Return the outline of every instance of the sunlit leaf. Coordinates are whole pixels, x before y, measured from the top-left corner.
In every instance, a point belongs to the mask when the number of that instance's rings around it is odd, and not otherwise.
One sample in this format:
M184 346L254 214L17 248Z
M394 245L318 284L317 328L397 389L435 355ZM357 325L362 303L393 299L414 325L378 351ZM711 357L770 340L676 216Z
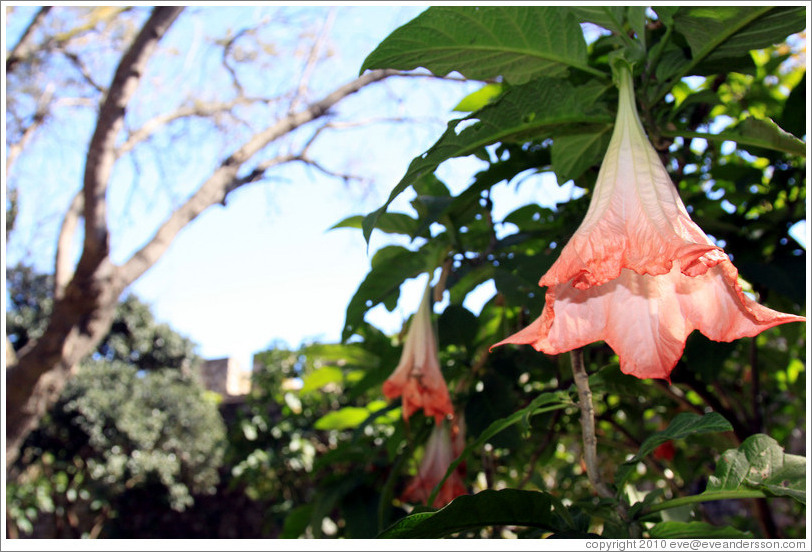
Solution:
M330 383L335 383L343 381L343 371L339 368L332 366L324 366L307 375L303 378L303 384L300 393L306 393L315 391Z
M750 116L746 118L730 131L725 133L727 139L736 141L747 150L746 146L754 146L799 155L805 155L806 145L803 141L782 129L770 118L758 118Z
M504 85L497 83L488 83L478 90L464 97L453 109L453 111L468 112L476 111L484 107L501 94L504 89Z
M369 69L391 69L410 70L422 67L437 75L443 76L455 71L470 79L487 80L501 76L511 84L521 84L541 75L551 76L563 76L570 66L599 76L603 73L587 65L587 47L580 27L567 8L538 6L530 7L485 6L481 7L450 6L446 7L431 7L411 21L397 29L381 42L362 64L362 71Z
M359 407L344 407L337 411L329 412L317 420L314 424L314 428L320 430L342 430L356 427L366 420L369 416L369 412L367 408Z
M745 440L738 449L732 449L725 452L719 461L714 475L709 478L706 492L712 492L738 490L760 490L770 495L790 497L799 502L805 504L806 490L806 461L805 457L783 453L783 448L772 438L763 434L756 434Z

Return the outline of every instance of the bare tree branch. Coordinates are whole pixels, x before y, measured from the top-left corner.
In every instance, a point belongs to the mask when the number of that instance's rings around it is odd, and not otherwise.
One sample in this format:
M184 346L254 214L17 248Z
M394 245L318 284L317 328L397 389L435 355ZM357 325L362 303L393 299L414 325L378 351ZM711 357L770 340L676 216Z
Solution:
M115 143L118 133L122 130L126 106L135 91L142 76L147 62L159 40L183 9L176 7L156 7L131 46L122 59L117 69L107 95L101 107L96 129L89 145L84 180L84 194L85 234L82 261L95 264L108 255L109 248L109 234L106 218L106 190L115 160Z
M242 96L227 102L196 102L190 106L182 107L172 112L159 115L145 122L143 126L131 132L126 141L116 148L115 154L117 158L127 153L140 143L146 140L158 130L171 122L188 117L206 117L229 111L238 105L253 103L269 103L272 99L246 97Z
M51 103L53 95L54 89L53 85L48 85L37 103L37 107L33 116L32 121L29 125L25 127L19 140L14 143L9 143L9 148L6 161L6 177L8 177L11 168L17 158L29 142L38 128L45 122L48 114L48 107Z
M244 96L244 90L240 82L235 69L229 62L228 58L233 47L237 40L246 34L255 30L251 28L247 28L241 30L227 40L223 47L222 62L227 71L231 77L233 86L234 86L240 96Z
M77 54L63 50L63 55L68 58L77 69L87 83L98 92L102 94L106 93L105 89L95 81L87 67Z
M324 43L334 22L336 14L335 8L332 8L329 12L317 39L312 45L306 63L299 81L296 93L292 101L289 109L289 113L293 113L298 108L300 103L305 99L309 84L310 78L317 62Z
M65 289L73 274L72 257L73 242L78 224L83 212L84 196L81 189L74 197L63 219L57 243L54 276L54 298L58 300L63 298Z
M368 72L352 81L338 88L320 100L310 104L307 108L285 117L266 129L256 134L225 160L221 164L201 187L163 223L151 240L131 257L121 268L120 273L122 280L128 285L136 280L164 254L179 231L207 208L215 204L224 202L227 195L244 184L258 180L269 166L297 159L298 155L272 159L262 164L247 176L241 178L237 176L241 167L257 153L270 143L300 127L327 114L330 108L343 99L370 84L400 73L386 69Z
M19 40L7 57L6 62L6 73L12 72L16 65L25 58L27 54L25 51L30 46L34 31L42 24L45 16L50 10L52 6L44 6L37 12Z

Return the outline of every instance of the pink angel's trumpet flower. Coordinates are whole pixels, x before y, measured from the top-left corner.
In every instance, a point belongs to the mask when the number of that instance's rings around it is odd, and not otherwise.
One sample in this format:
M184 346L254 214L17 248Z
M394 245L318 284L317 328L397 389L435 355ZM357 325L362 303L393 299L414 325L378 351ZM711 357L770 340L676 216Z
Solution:
M586 218L538 285L547 287L546 303L541 316L524 329L497 344L530 344L537 350L550 354L564 353L602 339L619 355L621 371L638 377L670 379L670 373L682 355L687 337L695 329L715 341L730 341L744 337L750 337L779 324L806 320L802 317L783 313L764 307L744 294L738 280L738 272L726 254L692 221L657 154L647 138L636 110L631 72L626 66L618 70L619 105L614 131L595 185Z
M424 294L423 299L417 312L414 316L407 334L400 361L393 373L383 384L383 394L390 400L402 395L403 419L408 419L413 413L422 408L426 416L433 416L438 425L446 415L453 415L453 410L447 386L441 372L436 341L431 318L431 295L429 286Z
M442 423L434 426L433 430L425 446L425 451L416 475L409 483L400 498L403 502L416 503L425 503L429 498L435 486L441 481L452 462L457 456L454 450L455 446L446 423ZM467 493L458 467L445 481L432 504L433 507L440 508L451 502L456 497Z

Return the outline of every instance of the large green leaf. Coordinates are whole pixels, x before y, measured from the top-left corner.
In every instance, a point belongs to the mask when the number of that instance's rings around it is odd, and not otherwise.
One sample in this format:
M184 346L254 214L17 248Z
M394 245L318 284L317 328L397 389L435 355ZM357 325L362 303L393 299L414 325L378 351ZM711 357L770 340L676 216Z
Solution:
M551 150L553 168L560 184L579 177L590 167L601 162L611 137L612 125L598 125L581 128L571 133L556 135Z
M570 66L597 75L604 75L587 64L587 48L580 25L567 8L557 7L450 6L446 7L431 7L411 21L397 29L381 42L362 64L362 72L367 69L390 69L411 70L422 66L436 75L443 76L456 71L468 78L478 80L489 80L500 76L512 84L521 84L539 76L564 76Z
M805 7L777 7L769 6L699 6L683 7L674 17L675 27L686 39L695 62L700 60L704 64L714 64L723 67L722 63L730 64L742 59L749 59L749 51L767 47L785 40L788 35L804 30L805 24Z
M725 451L717 464L714 475L709 477L706 490L698 495L685 496L665 501L651 506L645 514L702 502L771 496L789 497L802 504L806 505L806 458L798 455L785 454L779 444L772 438L763 434L756 434L745 440L738 448Z
M623 24L626 8L622 6L571 6L569 9L579 21L593 23L603 27L618 34L623 33Z
M783 453L782 447L772 438L763 434L756 434L745 440L738 449L732 449L725 452L719 461L714 475L709 478L706 493L739 490L760 490L770 495L790 497L805 505L806 477L806 461L805 457Z
M613 120L607 106L598 100L608 86L593 80L577 87L565 80L543 77L526 84L510 89L495 102L468 117L449 122L448 129L431 148L411 162L405 175L395 187L382 207L368 215L363 222L364 236L368 240L380 217L392 201L409 186L423 176L432 172L443 162L449 159L473 154L485 146L499 142L521 141L550 137L554 130L563 126L583 123L609 125Z
M496 525L514 525L534 527L553 532L563 529L562 521L555 513L550 495L544 492L505 489L497 491L486 490L473 495L462 495L442 509L435 512L422 512L405 517L381 533L377 538L408 538L415 539L444 537L461 531Z
M753 149L753 154L761 154L759 150L766 149L797 155L805 155L806 143L779 127L771 118L758 118L750 116L735 125L715 134L688 131L684 130L665 130L661 131L661 136L681 136L687 138L700 138L719 143L727 141L733 141L737 143L740 149Z
M750 116L744 119L728 134L732 134L731 139L737 141L741 147L752 146L790 153L796 155L805 155L806 145L803 141L782 129L770 118L758 118Z
M689 74L705 75L735 71L747 72L753 68L753 61L749 54L751 50L767 47L784 41L788 35L804 30L805 24L805 7L763 6L696 6L682 7L673 15L673 30L683 36L689 47L690 55L672 44L666 47L660 63L667 71L658 67L657 75L660 80L671 79L661 86L655 100L661 99L676 81Z

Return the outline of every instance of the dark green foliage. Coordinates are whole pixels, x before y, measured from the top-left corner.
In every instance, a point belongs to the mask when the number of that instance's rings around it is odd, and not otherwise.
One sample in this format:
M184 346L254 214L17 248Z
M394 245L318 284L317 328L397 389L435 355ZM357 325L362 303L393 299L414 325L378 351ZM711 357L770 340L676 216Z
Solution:
M116 533L116 516L127 516L140 493L147 493L155 505L181 511L193 505L195 497L213 493L218 482L225 444L225 428L217 406L217 396L204 390L194 373L199 360L194 353L194 344L164 324L156 324L148 307L132 295L119 305L113 326L95 354L84 360L41 426L27 438L21 457L11 470L21 475L8 487L7 496L11 517L23 532L31 532L37 523L45 533L76 537L101 531ZM24 266L7 270L12 301L6 314L10 337L16 348L39 336L47 322L51 306L52 278ZM49 521L40 514L51 513L77 520L64 535L57 527L47 528Z
M36 339L44 333L53 305L52 295L53 287L53 279L51 275L37 274L32 267L21 265L6 268L6 291L9 297L9 301L6 311L6 334L15 350L19 350L31 340Z

